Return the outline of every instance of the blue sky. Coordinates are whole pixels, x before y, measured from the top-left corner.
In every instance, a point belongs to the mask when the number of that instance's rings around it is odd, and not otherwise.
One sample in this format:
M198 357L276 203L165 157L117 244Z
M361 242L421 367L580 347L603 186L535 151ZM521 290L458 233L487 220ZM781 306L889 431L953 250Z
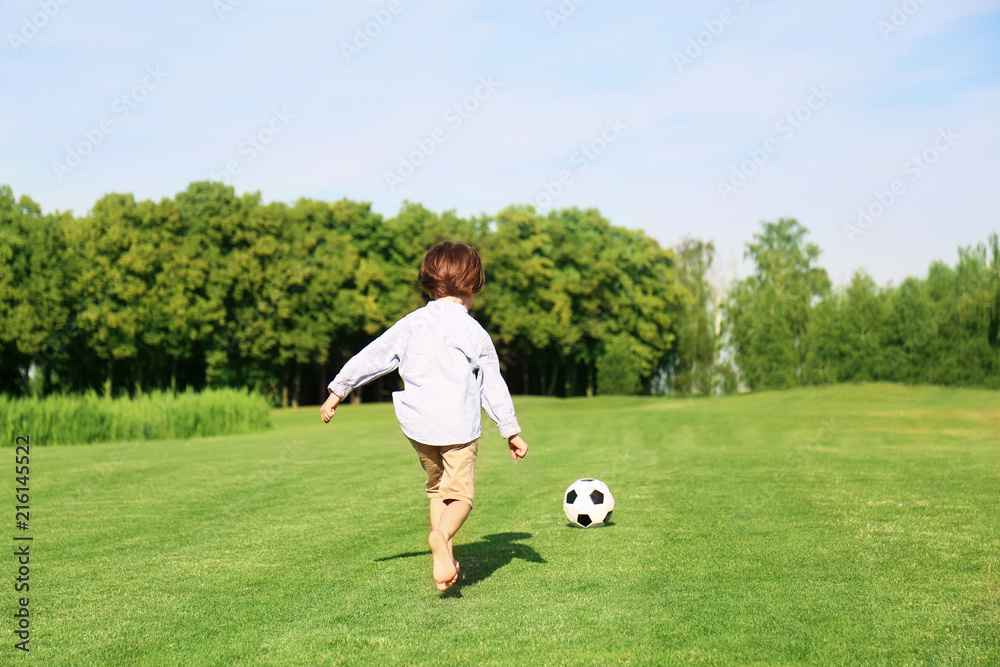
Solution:
M744 0L648 3L593 0L487 3L389 1L325 3L312 1L206 0L150 3L68 0L7 1L1 19L0 69L6 100L0 108L0 180L50 209L84 213L106 192L131 192L141 199L171 197L195 180L224 179L241 192L259 190L267 201L311 198L365 200L388 218L407 200L465 215L495 212L512 203L533 203L541 210L574 206L598 209L615 224L642 229L668 247L688 235L717 243L719 282L746 272L742 251L763 220L797 217L823 251L820 262L839 285L862 267L881 284L924 273L936 258L955 263L957 247L985 241L1000 225L997 186L1000 169L1000 0L849 0L839 3Z

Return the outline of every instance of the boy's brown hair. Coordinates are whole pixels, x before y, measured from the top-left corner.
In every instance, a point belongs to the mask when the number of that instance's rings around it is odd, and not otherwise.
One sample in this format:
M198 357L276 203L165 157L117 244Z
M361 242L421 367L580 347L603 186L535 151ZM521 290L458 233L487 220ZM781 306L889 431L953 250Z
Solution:
M419 283L433 300L449 296L463 298L475 294L481 290L485 282L485 278L480 256L472 247L464 243L444 242L430 249L425 256L420 267Z

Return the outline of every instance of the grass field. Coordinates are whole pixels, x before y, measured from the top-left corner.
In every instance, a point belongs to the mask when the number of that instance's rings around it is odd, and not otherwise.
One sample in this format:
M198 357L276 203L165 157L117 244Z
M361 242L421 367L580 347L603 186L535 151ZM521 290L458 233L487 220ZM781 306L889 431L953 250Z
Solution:
M322 425L317 409L274 413L271 432L198 440L32 448L31 656L15 651L12 618L17 595L6 585L0 663L49 665L594 664L1000 664L1000 393L861 384L698 400L633 398L515 400L530 456L515 463L487 419L477 475L477 506L456 542L465 582L441 596L432 584L420 466L386 405L344 406L330 425ZM571 481L583 476L598 476L616 493L614 524L592 529L570 528L561 511L561 492ZM13 532L13 449L4 449L2 491ZM12 577L16 560L8 554L0 568Z

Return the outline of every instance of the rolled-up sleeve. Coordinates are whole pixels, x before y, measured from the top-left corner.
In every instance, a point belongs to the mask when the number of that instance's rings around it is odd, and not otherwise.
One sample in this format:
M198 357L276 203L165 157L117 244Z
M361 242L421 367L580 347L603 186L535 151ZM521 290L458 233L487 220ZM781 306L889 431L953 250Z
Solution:
M491 339L485 332L479 364L482 376L482 389L481 398L482 406L487 414L497 425L501 436L506 439L518 434L521 432L515 413L512 399L507 386L501 375L497 353Z

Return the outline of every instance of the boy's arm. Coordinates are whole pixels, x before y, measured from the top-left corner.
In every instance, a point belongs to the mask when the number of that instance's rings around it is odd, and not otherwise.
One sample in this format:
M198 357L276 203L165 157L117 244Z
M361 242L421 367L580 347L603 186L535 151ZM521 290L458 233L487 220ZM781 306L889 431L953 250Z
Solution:
M336 407L352 390L394 370L399 367L401 351L404 345L407 330L403 319L394 325L347 362L328 387L330 395L321 408L321 415L326 423L334 414Z
M484 334L485 340L479 362L482 379L482 393L481 403L488 416L496 423L502 437L508 439L512 454L516 458L523 456L527 449L527 444L519 435L521 430L517 420L509 390L501 374L497 354L488 334Z

